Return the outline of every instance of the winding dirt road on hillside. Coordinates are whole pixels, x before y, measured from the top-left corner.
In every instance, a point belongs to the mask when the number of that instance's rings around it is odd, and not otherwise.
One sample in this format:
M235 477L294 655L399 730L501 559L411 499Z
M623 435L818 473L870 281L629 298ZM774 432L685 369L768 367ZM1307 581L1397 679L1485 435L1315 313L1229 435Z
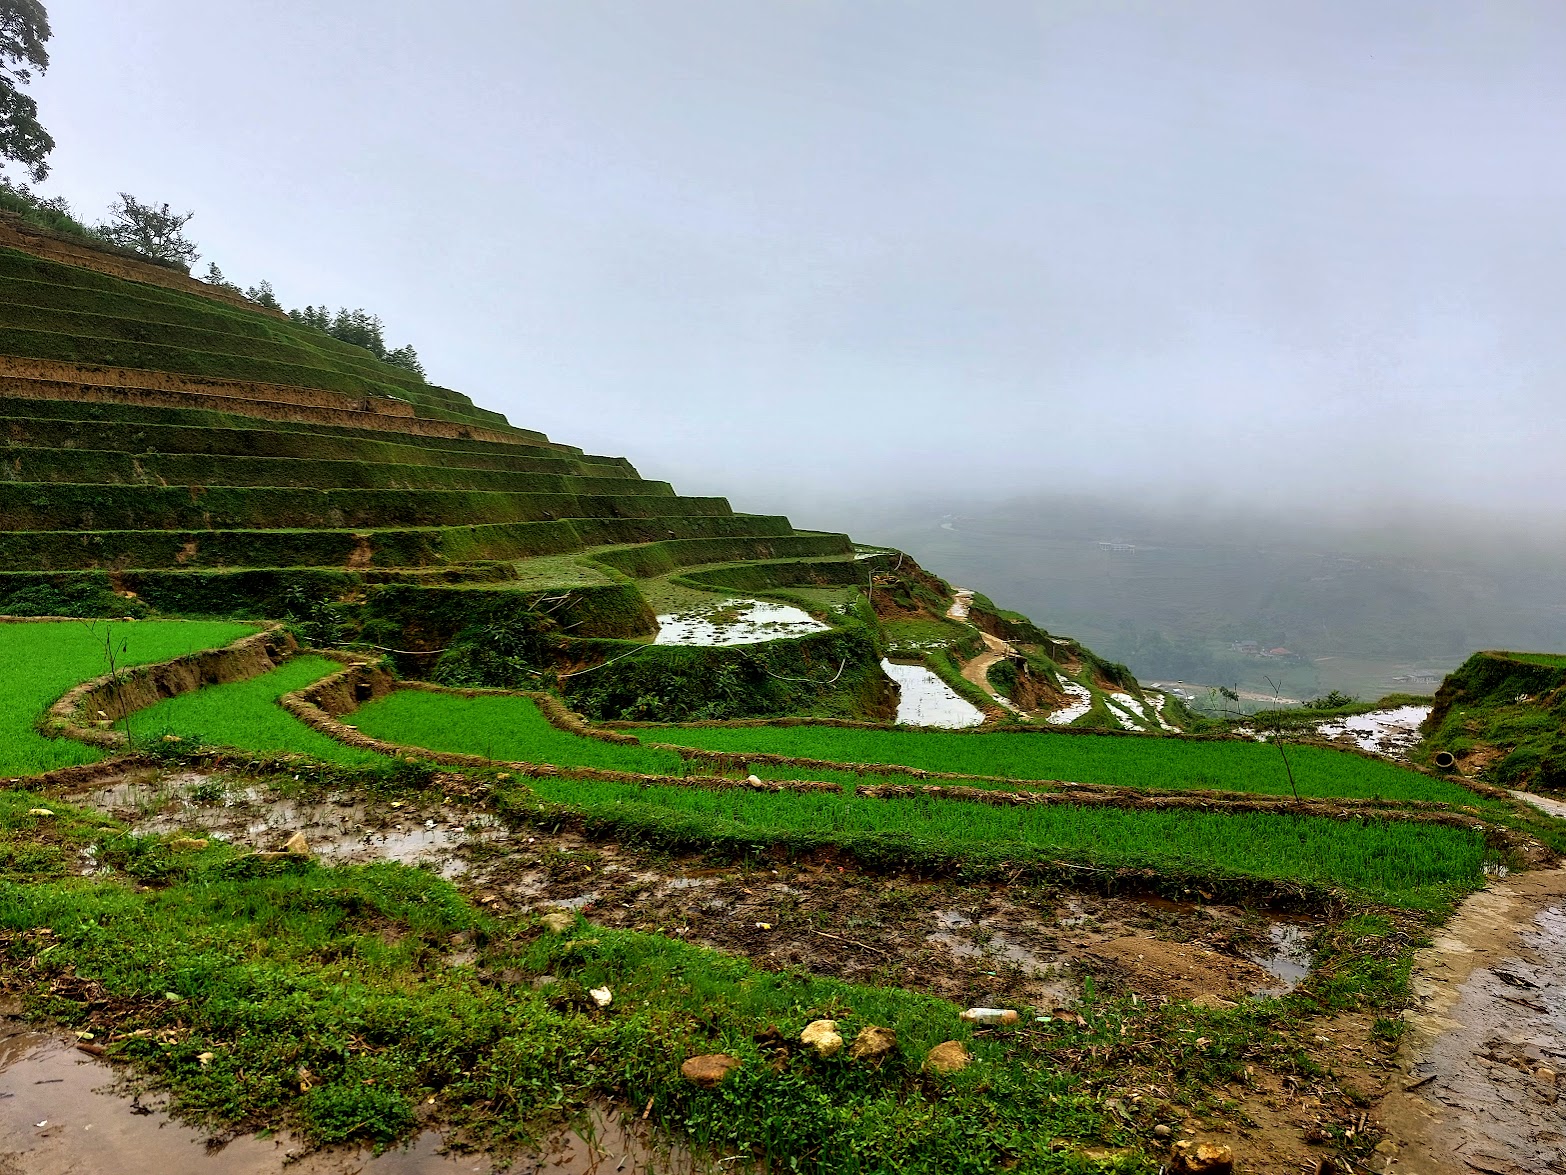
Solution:
M984 631L979 630L987 650L961 665L961 673L964 678L982 690L999 705L1011 712L1027 718L1027 713L1014 703L994 690L988 679L988 671L1014 651L1009 643ZM954 600L947 613L948 618L969 623L970 606L974 592L970 589L954 589Z

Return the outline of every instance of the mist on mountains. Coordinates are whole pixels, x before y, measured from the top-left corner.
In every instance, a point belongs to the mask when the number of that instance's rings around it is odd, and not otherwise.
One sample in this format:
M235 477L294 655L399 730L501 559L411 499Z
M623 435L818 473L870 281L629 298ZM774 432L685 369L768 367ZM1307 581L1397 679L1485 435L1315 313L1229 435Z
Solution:
M60 6L53 66L35 89L59 139L52 190L89 209L127 188L192 210L203 254L244 286L268 278L287 304L374 305L397 337L415 339L430 376L525 425L750 510L905 546L933 566L1153 674L1280 672L1224 653L1236 641L1300 648L1291 690L1350 680L1362 692L1493 644L1566 648L1560 606L1566 504L1566 217L1566 9L1557 3L1167 3L736 5L710 0L673 4L472 4L431 16L411 0L230 7L161 0L149 6ZM233 84L189 101L193 62Z
M1566 649L1566 538L1559 529L1491 516L1385 503L1350 511L1319 510L1308 500L1285 512L1230 504L1161 503L1138 498L1057 494L1004 500L927 498L901 502L863 499L852 504L799 503L795 513L806 522L848 529L860 539L898 545L958 584L979 586L1001 606L1023 611L1057 631L1078 637L1144 677L1212 685L1236 683L1251 689L1307 697L1338 688L1369 698L1392 692L1429 692L1440 676L1477 648ZM1288 656L1260 655L1281 648Z

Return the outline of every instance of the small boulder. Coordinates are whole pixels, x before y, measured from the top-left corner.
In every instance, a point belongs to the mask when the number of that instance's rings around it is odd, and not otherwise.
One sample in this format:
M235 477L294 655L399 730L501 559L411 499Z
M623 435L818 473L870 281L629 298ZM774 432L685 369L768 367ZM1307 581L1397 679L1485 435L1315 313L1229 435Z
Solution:
M311 856L311 851L307 841L302 832L296 831L285 843L283 851L287 854L296 857L307 858Z
M684 1078L703 1088L712 1088L718 1085L734 1070L740 1066L740 1060L732 1056L722 1053L691 1057L682 1063L681 1072Z
M611 988L605 987L589 989L589 995L597 1008L602 1009L609 1007L613 999Z
M849 1051L849 1058L854 1061L867 1061L879 1064L896 1046L897 1040L895 1032L887 1028L871 1025L861 1030L857 1035Z
M803 1031L800 1038L802 1043L813 1050L819 1056L824 1058L836 1055L843 1047L844 1042L842 1037L836 1030L836 1020L825 1019L811 1022Z
M932 1073L947 1074L958 1072L971 1064L972 1056L960 1041L946 1041L931 1049L924 1064L925 1070Z
M555 934L565 934L575 926L575 918L571 913L564 911L553 911L542 916L541 923L547 930Z
M170 849L175 852L198 852L206 849L209 845L209 838L199 838L179 837L172 839L169 843Z
M51 809L39 807L29 809L28 814L31 816L43 818L53 817L55 814Z
M762 780L754 774L747 775L747 784L753 787L759 787L763 786Z
M1015 1026L1020 1018L1016 1010L994 1008L977 1007L967 1009L960 1014L960 1019L969 1023L990 1026Z
M1170 1169L1183 1175L1233 1175L1234 1163L1232 1152L1228 1146L1207 1143L1193 1144L1189 1141L1176 1143L1172 1149L1173 1161Z

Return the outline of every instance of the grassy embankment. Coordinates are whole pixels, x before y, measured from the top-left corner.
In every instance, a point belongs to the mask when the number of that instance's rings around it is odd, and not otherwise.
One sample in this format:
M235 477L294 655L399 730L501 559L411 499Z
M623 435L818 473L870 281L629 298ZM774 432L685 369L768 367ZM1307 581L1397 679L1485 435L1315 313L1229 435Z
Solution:
M353 766L371 766L387 762L383 755L342 745L302 724L276 704L282 694L302 688L342 668L340 664L323 657L304 655L292 658L272 672L249 680L217 685L167 699L117 724L123 730L129 725L139 737L156 739L170 733L192 743L232 747L265 755L301 754L322 762Z
M255 630L255 625L231 622L145 621L125 624L102 620L93 622L31 622L0 625L0 775L24 776L103 759L104 751L70 740L44 737L35 725L49 706L76 683L110 672L109 649L113 651L115 668L122 669L165 660L230 643Z
M1422 753L1429 758L1441 750L1453 754L1464 771L1501 786L1566 790L1566 654L1499 652L1479 652L1450 674L1437 692Z

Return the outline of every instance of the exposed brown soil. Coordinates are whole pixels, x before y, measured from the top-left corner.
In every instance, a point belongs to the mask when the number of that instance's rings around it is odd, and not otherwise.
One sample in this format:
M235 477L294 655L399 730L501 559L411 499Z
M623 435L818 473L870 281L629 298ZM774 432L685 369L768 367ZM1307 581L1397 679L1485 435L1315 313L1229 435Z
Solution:
M0 213L0 244L49 260L79 267L134 281L189 293L279 319L286 318L284 312L259 306L240 295L195 279L186 274L144 261L112 249L98 248L41 226L32 224L13 213Z

